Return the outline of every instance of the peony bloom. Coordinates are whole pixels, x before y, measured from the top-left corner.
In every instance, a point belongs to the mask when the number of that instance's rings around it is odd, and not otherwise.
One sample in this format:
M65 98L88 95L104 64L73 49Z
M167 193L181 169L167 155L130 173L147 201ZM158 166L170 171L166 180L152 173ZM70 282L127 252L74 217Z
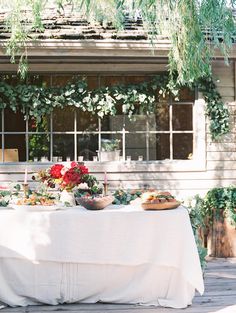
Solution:
M51 176L51 178L53 178L58 179L62 177L62 176L61 172L64 166L61 164L56 164L52 166L49 172Z

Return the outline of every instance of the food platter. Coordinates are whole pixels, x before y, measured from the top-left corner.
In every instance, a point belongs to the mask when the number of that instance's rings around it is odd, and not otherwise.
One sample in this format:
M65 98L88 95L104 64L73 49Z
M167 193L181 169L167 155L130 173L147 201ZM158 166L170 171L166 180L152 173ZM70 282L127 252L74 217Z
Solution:
M144 210L168 210L177 208L181 203L182 202L177 201L173 195L172 196L170 192L164 191L154 191L156 190L143 193L141 197L142 201L141 205Z
M176 202L169 202L157 203L153 203L143 202L141 205L144 210L168 210L177 208L181 203L178 201L174 201Z

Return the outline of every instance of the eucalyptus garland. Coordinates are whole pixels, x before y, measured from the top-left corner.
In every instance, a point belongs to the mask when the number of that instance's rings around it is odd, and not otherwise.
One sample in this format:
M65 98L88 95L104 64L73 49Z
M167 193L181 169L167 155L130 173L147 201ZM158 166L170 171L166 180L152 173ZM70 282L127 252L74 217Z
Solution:
M56 108L63 108L67 106L73 106L82 110L90 112L102 118L108 115L116 115L118 107L121 106L123 114L128 115L129 118L136 114L144 114L148 115L155 112L156 103L162 98L164 98L168 95L172 95L177 101L179 92L181 85L175 85L169 83L169 76L163 74L154 76L150 81L143 82L138 84L120 85L89 90L86 82L86 78L77 80L69 83L63 88L51 88L43 86L30 85L21 83L16 86L9 85L4 80L0 82L0 108L10 108L13 112L20 111L26 116L33 117L39 124L45 115L49 114ZM223 103L221 98L212 79L208 79L200 82L198 87L204 96L207 103L206 110L206 114L210 120L210 130L213 140L219 139L221 135L229 132L229 112L227 106Z

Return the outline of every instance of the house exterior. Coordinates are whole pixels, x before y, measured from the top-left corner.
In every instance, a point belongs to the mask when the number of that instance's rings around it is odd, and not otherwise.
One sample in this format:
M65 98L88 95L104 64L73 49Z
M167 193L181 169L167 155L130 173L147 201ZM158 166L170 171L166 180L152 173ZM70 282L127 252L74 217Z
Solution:
M83 160L91 172L102 182L106 171L110 189L124 188L131 189L153 188L161 190L168 190L178 197L184 199L197 194L205 194L210 188L234 184L236 171L236 135L235 126L236 106L235 101L236 95L235 64L236 50L234 46L231 51L229 65L226 66L220 52L216 51L213 63L213 71L219 91L230 110L230 133L224 136L217 142L212 141L208 127L208 121L204 114L205 104L203 97L196 89L194 93L183 89L179 102L169 98L163 100L163 105L159 105L156 113L148 117L138 114L133 121L121 114L101 119L86 112L73 110L71 107L55 112L48 117L46 129L36 129L33 121L25 120L19 113L15 114L7 109L1 111L0 135L1 139L0 174L0 185L23 181L25 169L27 167L29 181L32 173L55 162L74 160ZM160 73L166 72L170 44L166 37L159 37L154 46L148 41L140 20L128 22L123 31L116 31L110 26L93 26L87 22L74 17L64 15L59 18L53 18L51 14L44 18L45 32L39 35L39 40L28 43L28 50L30 83L43 83L49 86L62 86L75 77L86 77L90 89L102 86L143 82ZM103 139L118 139L120 143L120 160L101 162L97 153ZM2 77L8 75L8 83L16 83L14 76L17 70L17 65L11 64L4 51L4 42L10 34L2 33L0 44L0 72ZM42 143L45 149L32 149L35 140Z

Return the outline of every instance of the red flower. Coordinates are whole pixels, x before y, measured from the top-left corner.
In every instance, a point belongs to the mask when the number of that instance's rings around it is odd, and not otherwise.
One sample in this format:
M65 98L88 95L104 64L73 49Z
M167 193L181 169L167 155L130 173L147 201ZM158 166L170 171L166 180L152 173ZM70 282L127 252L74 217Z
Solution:
M70 183L75 185L80 183L81 181L81 175L80 171L77 168L73 167L75 168L71 168L64 174L63 178L63 182L66 184L69 184Z
M78 185L82 182L82 179L85 174L88 174L88 168L75 162L72 162L71 164L71 168L66 171L62 177L61 188L64 189L71 189Z
M56 164L52 166L49 172L52 178L53 178L57 179L62 177L61 171L64 166L61 164Z
M78 163L73 161L72 163L71 161L71 168L78 168L82 175L90 173L88 171L88 168L86 166L82 165L81 165Z

